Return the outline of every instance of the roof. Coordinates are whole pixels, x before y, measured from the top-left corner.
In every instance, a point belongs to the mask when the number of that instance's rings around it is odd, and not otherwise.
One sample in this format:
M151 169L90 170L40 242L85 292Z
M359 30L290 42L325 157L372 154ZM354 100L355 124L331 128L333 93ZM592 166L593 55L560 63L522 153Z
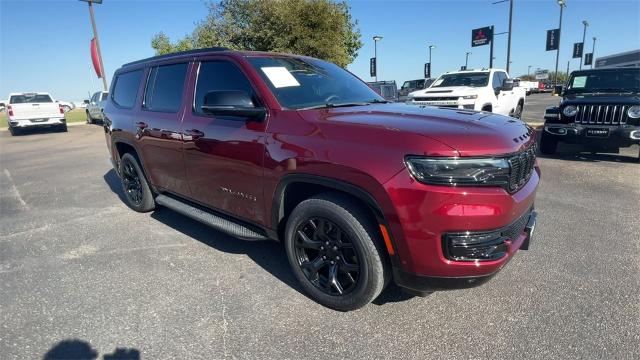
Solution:
M154 61L167 59L171 58L175 58L192 55L205 53L212 52L231 51L227 48L221 47L214 47L210 48L206 48L177 52L161 55L151 57L131 62L122 65L122 67L125 67L138 64Z

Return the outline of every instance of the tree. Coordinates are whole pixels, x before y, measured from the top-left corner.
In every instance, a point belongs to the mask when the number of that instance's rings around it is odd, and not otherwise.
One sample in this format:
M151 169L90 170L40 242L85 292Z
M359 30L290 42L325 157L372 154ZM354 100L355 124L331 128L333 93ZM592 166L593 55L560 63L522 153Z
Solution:
M192 49L221 46L236 50L265 51L300 54L324 59L345 67L354 60L363 44L360 40L361 35L357 26L357 21L353 20L346 2L334 2L330 0L224 0L208 3L209 12L206 18L196 25L192 33L174 43L161 31L152 38L151 45L158 55Z

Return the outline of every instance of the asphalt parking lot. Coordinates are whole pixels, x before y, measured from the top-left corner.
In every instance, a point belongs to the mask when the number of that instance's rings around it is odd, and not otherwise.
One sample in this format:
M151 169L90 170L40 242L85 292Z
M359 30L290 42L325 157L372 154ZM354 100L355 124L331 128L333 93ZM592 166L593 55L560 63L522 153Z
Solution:
M561 98L559 97L553 96L549 93L538 93L536 94L532 94L526 97L525 105L522 116L522 119L531 124L535 125L544 123L544 114L547 107L553 106L557 106Z
M450 358L561 359L573 358L640 359L640 221L640 165L636 163L637 146L617 155L568 154L540 159L543 176L537 199L539 220L531 250L519 252L501 273L484 286L474 289L435 293L425 298L410 297L391 287L372 304L356 312L342 313L326 309L306 298L290 272L281 245L271 242L247 243L222 234L164 208L148 214L135 213L122 202L119 180L110 165L101 126L81 125L69 127L69 133L42 132L16 137L0 131L0 294L0 353L4 359L36 359L69 348L88 357L122 358L241 359L249 358L306 359L443 359Z

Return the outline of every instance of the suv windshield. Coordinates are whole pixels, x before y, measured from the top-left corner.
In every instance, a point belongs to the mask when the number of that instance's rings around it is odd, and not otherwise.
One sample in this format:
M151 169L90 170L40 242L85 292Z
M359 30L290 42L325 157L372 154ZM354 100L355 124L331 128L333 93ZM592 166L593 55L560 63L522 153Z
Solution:
M334 64L320 60L283 57L249 57L249 61L264 80L283 107L291 109L303 109L325 107L365 105L374 102L386 102L384 99L358 78Z
M627 69L621 69L583 72L574 72L569 80L569 84L566 93L586 93L609 92L625 92L640 93L640 69L631 68Z
M461 86L479 87L483 87L488 86L489 72L471 72L467 73L463 73L447 74L443 75L432 84L431 87L438 87Z
M31 103L49 103L53 102L49 95L43 94L24 94L20 95L15 95L11 96L9 102L10 104Z

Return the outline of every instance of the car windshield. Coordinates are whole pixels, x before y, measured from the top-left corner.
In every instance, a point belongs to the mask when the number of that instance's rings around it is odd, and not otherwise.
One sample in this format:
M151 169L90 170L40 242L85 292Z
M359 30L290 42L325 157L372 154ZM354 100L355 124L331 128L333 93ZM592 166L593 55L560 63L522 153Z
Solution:
M281 57L249 57L249 61L266 83L282 106L289 109L301 109L327 107L364 105L369 103L386 101L362 81L347 71L334 64L316 59Z
M23 94L19 95L15 95L11 96L9 102L10 104L31 103L49 103L53 102L49 95L43 94Z
M607 70L587 72L574 72L571 77L566 93L586 93L609 92L625 92L640 93L640 69L629 68L631 69L625 69Z
M489 72L470 72L468 73L463 73L447 74L443 75L434 82L430 87L441 87L460 86L481 87L488 86Z

